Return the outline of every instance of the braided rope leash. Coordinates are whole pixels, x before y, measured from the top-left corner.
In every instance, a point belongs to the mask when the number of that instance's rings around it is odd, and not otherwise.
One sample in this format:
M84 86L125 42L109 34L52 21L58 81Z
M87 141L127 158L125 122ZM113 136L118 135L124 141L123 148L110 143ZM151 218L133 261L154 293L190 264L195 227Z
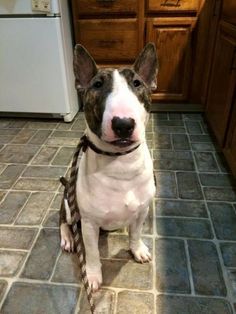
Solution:
M81 272L82 281L84 285L86 292L91 311L92 314L95 313L95 305L91 289L89 285L86 270L86 264L85 255L82 237L81 231L78 229L76 215L77 204L76 201L76 192L77 170L77 163L80 152L83 147L83 152L85 152L87 148L87 145L85 140L86 138L84 135L80 140L80 141L74 153L71 167L70 176L67 195L68 199L68 203L71 211L72 221L72 229L75 245L75 250L77 254L79 262L79 265Z
M86 292L91 312L93 314L95 313L95 305L93 297L91 288L88 281L86 270L86 265L85 252L82 237L81 230L78 229L76 215L76 211L79 211L76 200L76 186L78 169L77 168L77 163L81 148L85 153L88 147L98 154L109 156L120 156L128 154L132 152L140 146L140 144L131 149L127 151L121 152L110 152L102 151L91 142L89 140L85 134L80 139L79 144L78 144L74 153L71 167L70 172L70 177L69 182L63 177L60 178L61 183L65 186L64 196L64 200L67 200L71 212L72 222L72 231L75 244L75 250L77 254L79 262L79 265L81 272L82 281L84 285ZM64 202L62 202L62 206L64 206Z

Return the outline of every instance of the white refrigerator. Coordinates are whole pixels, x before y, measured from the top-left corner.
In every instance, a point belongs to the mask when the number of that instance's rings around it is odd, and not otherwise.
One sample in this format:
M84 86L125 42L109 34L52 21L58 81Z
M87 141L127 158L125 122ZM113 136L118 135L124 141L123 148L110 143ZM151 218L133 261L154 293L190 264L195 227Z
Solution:
M6 113L13 115L30 115L30 114L42 116L48 115L54 117L61 117L68 122L72 120L77 112L79 107L78 96L74 86L73 64L73 49L70 17L68 4L67 0L34 1L28 0L0 0L0 111L2 116ZM45 7L48 12L38 11L37 7L32 6L32 3L37 6L37 4L49 3Z

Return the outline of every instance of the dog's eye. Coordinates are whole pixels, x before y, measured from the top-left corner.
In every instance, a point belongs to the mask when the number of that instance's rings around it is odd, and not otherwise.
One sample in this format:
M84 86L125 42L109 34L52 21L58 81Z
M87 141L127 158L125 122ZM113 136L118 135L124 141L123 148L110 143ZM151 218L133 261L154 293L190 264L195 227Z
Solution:
M103 82L104 81L98 80L93 83L93 87L97 89L101 88L103 84Z
M136 78L133 82L134 87L139 87L141 84L141 82L137 79Z

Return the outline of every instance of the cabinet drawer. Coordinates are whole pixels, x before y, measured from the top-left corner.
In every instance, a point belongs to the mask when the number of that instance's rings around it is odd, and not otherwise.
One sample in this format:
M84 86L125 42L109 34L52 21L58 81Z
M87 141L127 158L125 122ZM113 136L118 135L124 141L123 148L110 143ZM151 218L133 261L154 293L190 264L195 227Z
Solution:
M78 20L76 23L76 42L81 44L85 46L97 62L103 62L108 63L113 61L117 62L132 61L134 60L138 53L138 23L136 19L102 20Z
M199 6L199 0L148 0L147 3L147 10L150 12L171 12L192 11L197 11Z
M98 0L74 0L73 3L73 10L77 15L76 19L78 16L89 15L102 15L123 14L136 14L138 10L138 1L132 0Z

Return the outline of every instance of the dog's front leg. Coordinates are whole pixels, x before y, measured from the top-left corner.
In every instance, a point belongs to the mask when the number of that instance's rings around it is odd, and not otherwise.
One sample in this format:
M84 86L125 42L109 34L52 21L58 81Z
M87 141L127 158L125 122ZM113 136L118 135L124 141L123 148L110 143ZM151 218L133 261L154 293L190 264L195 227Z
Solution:
M141 239L141 234L143 225L148 212L149 208L148 208L142 212L139 216L129 227L129 243L130 249L136 261L143 263L151 261L151 255L148 248L143 242Z
M89 283L90 286L93 292L96 292L100 287L102 283L102 278L100 258L99 254L98 245L99 231L99 227L94 223L86 219L81 219L82 233L84 244L86 256L86 270Z

